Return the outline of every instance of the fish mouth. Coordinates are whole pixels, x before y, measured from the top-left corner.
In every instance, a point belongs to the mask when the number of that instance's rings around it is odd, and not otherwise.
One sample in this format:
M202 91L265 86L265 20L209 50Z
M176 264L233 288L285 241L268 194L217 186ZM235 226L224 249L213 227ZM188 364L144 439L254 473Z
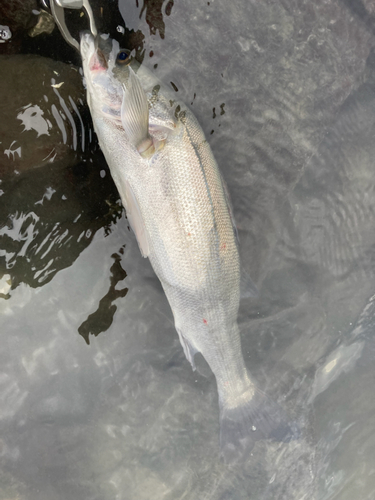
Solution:
M98 40L89 32L82 32L80 35L80 50L84 64L86 64L90 72L106 71L108 68L108 63L104 54L102 50L98 46Z
M108 69L108 64L105 58L104 54L100 48L98 48L94 54L93 53L89 61L89 67L90 71L104 71Z

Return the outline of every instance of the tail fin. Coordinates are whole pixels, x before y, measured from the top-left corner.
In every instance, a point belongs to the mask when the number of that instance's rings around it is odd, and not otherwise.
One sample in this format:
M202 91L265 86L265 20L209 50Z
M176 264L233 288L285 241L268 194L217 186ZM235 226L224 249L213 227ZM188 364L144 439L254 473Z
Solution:
M233 407L220 402L220 442L222 454L226 463L231 463L246 460L247 457L257 440L270 438L280 441L289 441L294 437L296 437L297 431L290 423L284 410L264 393L255 387L254 390L249 391L249 398L243 399L240 404Z

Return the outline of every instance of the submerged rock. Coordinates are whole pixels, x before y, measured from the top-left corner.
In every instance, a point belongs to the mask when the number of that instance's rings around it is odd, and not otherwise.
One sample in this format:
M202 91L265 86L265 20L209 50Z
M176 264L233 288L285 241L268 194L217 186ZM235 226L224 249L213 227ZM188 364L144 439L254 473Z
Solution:
M22 43L22 38L27 32L35 26L38 20L37 13L37 9L38 5L36 0L2 0L0 4L0 31L7 29L7 36L5 37L0 35L0 54L9 54L18 52Z
M71 265L80 253L90 242L99 228L107 226L121 214L121 205L117 204L118 195L96 142L89 113L87 109L81 75L78 69L53 60L32 55L0 56L0 94L8 96L2 107L2 118L0 126L0 276L5 275L13 290L21 281L36 288L49 281L59 270ZM12 294L8 286L0 292L6 299Z

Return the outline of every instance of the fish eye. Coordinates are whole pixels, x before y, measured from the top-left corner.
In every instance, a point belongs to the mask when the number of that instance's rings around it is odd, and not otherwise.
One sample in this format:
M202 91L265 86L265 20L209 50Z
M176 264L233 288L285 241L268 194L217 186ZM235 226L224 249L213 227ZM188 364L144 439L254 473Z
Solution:
M131 60L130 51L126 49L121 49L118 53L116 57L116 64L119 65L125 65L125 66L129 64Z

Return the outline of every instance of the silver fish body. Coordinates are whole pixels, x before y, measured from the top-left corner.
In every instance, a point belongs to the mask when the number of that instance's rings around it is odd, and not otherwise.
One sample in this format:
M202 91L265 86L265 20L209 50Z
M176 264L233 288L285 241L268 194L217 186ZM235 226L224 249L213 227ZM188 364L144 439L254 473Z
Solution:
M227 195L217 164L199 123L189 109L158 81L152 73L134 61L127 65L119 58L120 50L117 41L108 41L105 47L98 50L92 36L84 33L81 38L81 50L89 104L97 136L126 209L128 218L137 238L143 256L149 258L154 270L161 282L172 310L177 331L186 356L195 370L194 355L198 352L202 353L216 377L219 397L221 425L221 447L227 461L237 458L240 442L255 440L255 429L261 437L268 436L276 429L285 428L281 410L254 386L248 375L242 355L237 318L240 296L240 268L236 237Z

